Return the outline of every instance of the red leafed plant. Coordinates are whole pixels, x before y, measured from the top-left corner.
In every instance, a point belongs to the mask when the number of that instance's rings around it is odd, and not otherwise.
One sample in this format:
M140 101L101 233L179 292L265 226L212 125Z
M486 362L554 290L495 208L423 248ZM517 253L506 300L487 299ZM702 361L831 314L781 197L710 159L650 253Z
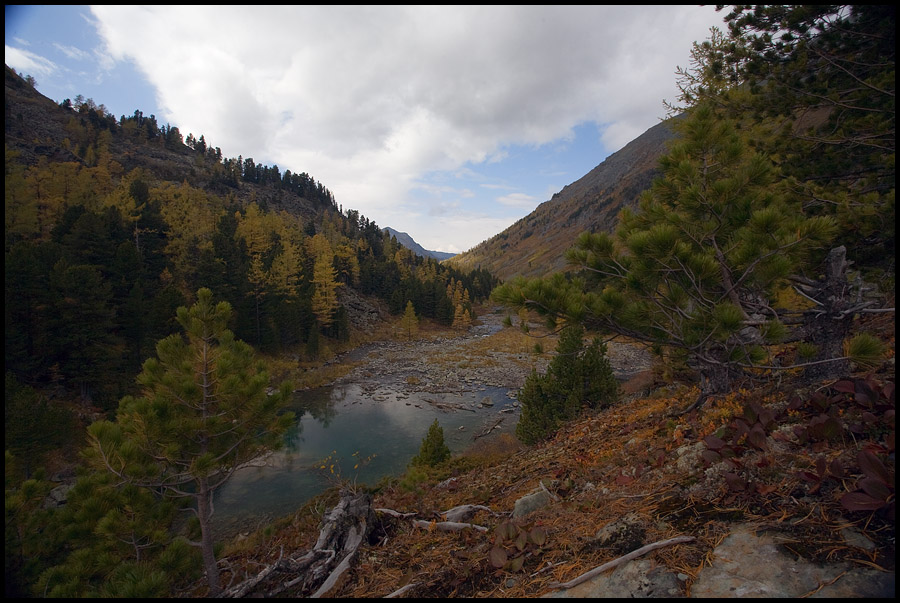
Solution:
M857 461L863 476L857 483L858 489L844 495L841 499L841 504L849 511L883 511L890 519L894 519L895 505L895 489L893 472L871 451L865 449L858 452Z

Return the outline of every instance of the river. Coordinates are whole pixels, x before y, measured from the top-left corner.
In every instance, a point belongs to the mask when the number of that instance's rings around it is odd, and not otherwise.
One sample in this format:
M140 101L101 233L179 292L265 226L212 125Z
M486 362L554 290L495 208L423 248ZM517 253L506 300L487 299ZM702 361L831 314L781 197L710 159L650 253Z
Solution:
M220 538L263 527L276 518L293 512L310 499L335 484L336 476L372 486L385 476L401 474L416 455L431 423L437 419L444 432L444 440L453 453L460 453L472 444L475 437L501 421L490 435L514 432L519 412L512 394L524 380L525 370L515 370L515 362L502 363L503 378L469 363L470 345L501 330L497 320L488 320L462 337L418 341L413 343L385 342L353 353L348 360L364 360L361 366L331 386L296 392L287 410L294 411L298 421L286 437L284 448L267 457L262 466L242 468L216 495L213 527ZM448 365L445 355L451 352L461 354L461 358Z
M503 312L497 311L483 314L476 325L464 333L407 341L388 341L367 345L336 360L353 364L353 370L330 386L296 393L288 409L296 413L297 425L287 436L285 448L265 458L265 466L243 468L217 493L213 526L219 538L254 530L297 510L305 502L335 484L331 469L342 478L373 486L384 476L401 474L416 455L431 423L436 419L443 429L445 441L453 453L462 452L473 443L473 438L503 419L492 435L514 432L519 412L513 396L533 369L543 373L551 355L531 353L536 339L525 336L516 328L502 328ZM648 354L629 345L611 346L608 354L620 378L649 365Z

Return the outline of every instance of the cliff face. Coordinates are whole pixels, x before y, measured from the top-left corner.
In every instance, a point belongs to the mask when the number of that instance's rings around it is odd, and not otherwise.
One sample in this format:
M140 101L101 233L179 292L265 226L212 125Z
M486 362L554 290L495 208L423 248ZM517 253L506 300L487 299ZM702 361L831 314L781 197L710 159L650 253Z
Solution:
M528 215L497 235L468 251L451 258L448 263L467 269L481 267L506 280L514 276L541 276L565 267L564 252L573 244L576 237L584 231L614 231L618 213L622 208L635 205L641 192L647 188L658 173L657 164L673 134L667 121L653 127L600 164L580 179L568 185Z

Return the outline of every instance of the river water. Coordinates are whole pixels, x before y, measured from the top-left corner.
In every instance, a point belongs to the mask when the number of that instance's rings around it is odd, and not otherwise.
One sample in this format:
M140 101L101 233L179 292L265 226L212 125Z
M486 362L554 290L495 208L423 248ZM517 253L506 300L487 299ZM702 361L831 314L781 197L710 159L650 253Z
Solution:
M296 393L288 409L295 413L298 421L286 437L286 447L266 458L264 466L240 469L216 495L213 525L219 538L265 526L276 518L293 512L310 499L335 484L331 472L361 484L373 485L384 476L401 474L417 453L431 423L436 419L443 429L445 442L454 454L461 452L471 445L474 438L503 418L502 422L491 434L513 432L519 415L507 388L474 386L461 393L436 393L396 391L382 384L378 388L365 387L355 383L340 383L335 385ZM329 459L324 470L320 469L325 459Z

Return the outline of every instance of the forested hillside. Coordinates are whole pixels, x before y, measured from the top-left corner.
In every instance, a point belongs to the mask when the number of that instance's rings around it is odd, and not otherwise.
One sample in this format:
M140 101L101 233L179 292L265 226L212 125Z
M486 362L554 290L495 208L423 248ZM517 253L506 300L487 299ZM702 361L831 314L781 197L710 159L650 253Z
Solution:
M206 286L235 309L234 335L267 354L290 350L313 359L325 342L346 342L357 327L345 301L352 294L381 298L393 314L400 314L411 301L417 314L447 324L489 293L495 280L485 271L466 273L414 255L356 210L342 210L328 189L308 174L255 163L252 158L227 158L202 135L184 137L176 126L162 125L139 111L117 119L89 98L51 102L7 67L6 71L5 352L7 376L58 397L75 396L109 411L132 385L142 361L152 354L155 341L173 332L176 307L191 303L198 289Z

